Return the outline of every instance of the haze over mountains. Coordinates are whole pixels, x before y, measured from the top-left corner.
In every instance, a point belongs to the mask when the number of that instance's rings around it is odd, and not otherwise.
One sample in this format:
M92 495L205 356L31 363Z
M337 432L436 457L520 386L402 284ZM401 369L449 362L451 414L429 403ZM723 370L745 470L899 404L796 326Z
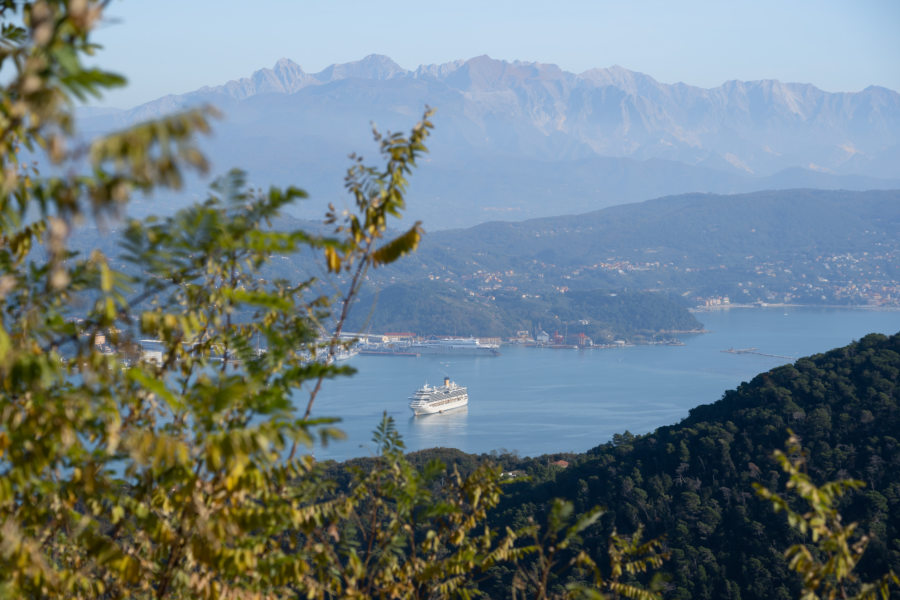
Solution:
M427 104L438 109L435 134L428 143L432 152L413 179L411 217L423 219L430 230L493 221L576 213L671 194L696 191L726 193L793 187L859 189L900 188L900 93L875 86L853 93L829 93L810 85L774 81L728 82L714 89L656 82L652 77L616 66L573 74L549 64L498 61L485 56L406 71L386 56L372 55L356 62L331 66L312 75L287 58L251 77L177 96L168 96L130 110L85 110L80 126L90 132L107 129L202 103L212 103L225 113L207 147L217 173L241 165L258 185L299 183L315 198L342 203L342 175L354 150L376 162L369 123L398 132L410 128ZM308 216L321 213L320 205L309 209Z

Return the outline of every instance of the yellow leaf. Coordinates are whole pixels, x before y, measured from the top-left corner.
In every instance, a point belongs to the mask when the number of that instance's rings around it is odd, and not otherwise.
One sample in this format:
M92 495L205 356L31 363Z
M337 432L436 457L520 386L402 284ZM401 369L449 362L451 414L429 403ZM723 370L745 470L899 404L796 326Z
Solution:
M337 272L340 270L341 262L340 258L336 252L333 247L326 247L325 252L326 260L329 271L333 272Z

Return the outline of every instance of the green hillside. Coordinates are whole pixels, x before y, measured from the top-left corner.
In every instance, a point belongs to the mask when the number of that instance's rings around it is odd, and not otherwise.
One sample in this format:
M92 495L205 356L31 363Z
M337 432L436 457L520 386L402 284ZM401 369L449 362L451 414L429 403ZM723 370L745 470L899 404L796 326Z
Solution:
M425 280L418 282L407 282L387 286L381 290L365 294L351 313L348 329L354 331L386 332L391 331L409 331L424 335L448 335L489 337L507 335L510 328L504 321L505 315L485 298L470 295L460 286Z
M519 524L529 517L541 518L541 509L551 498L561 496L573 501L578 513L598 504L608 507L603 523L585 536L585 547L595 554L603 555L608 534L614 526L625 533L645 524L647 536L664 536L671 555L663 570L670 576L668 598L717 598L766 599L799 597L799 578L789 570L781 552L791 544L803 541L769 505L754 495L751 483L758 482L777 490L784 490L785 477L771 458L773 449L783 448L790 427L810 452L809 473L818 482L849 477L863 480L865 488L845 499L842 510L848 519L861 521L863 529L873 537L859 570L867 577L900 567L900 398L900 333L889 337L872 334L847 347L806 358L763 374L727 393L716 403L695 408L683 422L640 437L625 434L582 455L565 457L572 463L567 469L547 466L548 458L506 465L530 471L536 481L511 484L493 524ZM506 585L501 576L494 584L496 594Z
M550 333L569 334L569 343L574 343L580 333L600 343L620 338L643 341L665 336L670 331L700 330L703 326L687 309L684 300L657 293L598 290L531 294L502 290L488 294L477 295L461 285L425 280L393 284L363 297L351 315L348 327L354 331L410 331L423 335L448 335L494 337L512 337L519 331L526 331L533 335L542 329Z

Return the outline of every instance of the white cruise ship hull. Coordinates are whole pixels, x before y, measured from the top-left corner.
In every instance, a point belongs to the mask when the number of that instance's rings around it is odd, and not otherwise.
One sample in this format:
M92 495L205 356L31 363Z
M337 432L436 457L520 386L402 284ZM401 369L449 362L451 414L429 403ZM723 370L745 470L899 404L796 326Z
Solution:
M416 407L411 406L414 415L435 414L449 411L467 406L468 402L468 396L463 396L463 397L444 404L438 405L431 403Z

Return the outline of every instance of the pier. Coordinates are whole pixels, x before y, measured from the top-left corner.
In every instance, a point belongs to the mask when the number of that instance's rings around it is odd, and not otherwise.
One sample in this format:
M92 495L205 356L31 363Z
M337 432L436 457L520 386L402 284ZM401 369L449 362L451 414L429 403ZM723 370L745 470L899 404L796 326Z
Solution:
M751 354L765 357L782 359L789 360L794 360L794 357L760 352L759 353L758 348L752 347L754 348L745 348L741 349L729 348L720 352L735 354Z

